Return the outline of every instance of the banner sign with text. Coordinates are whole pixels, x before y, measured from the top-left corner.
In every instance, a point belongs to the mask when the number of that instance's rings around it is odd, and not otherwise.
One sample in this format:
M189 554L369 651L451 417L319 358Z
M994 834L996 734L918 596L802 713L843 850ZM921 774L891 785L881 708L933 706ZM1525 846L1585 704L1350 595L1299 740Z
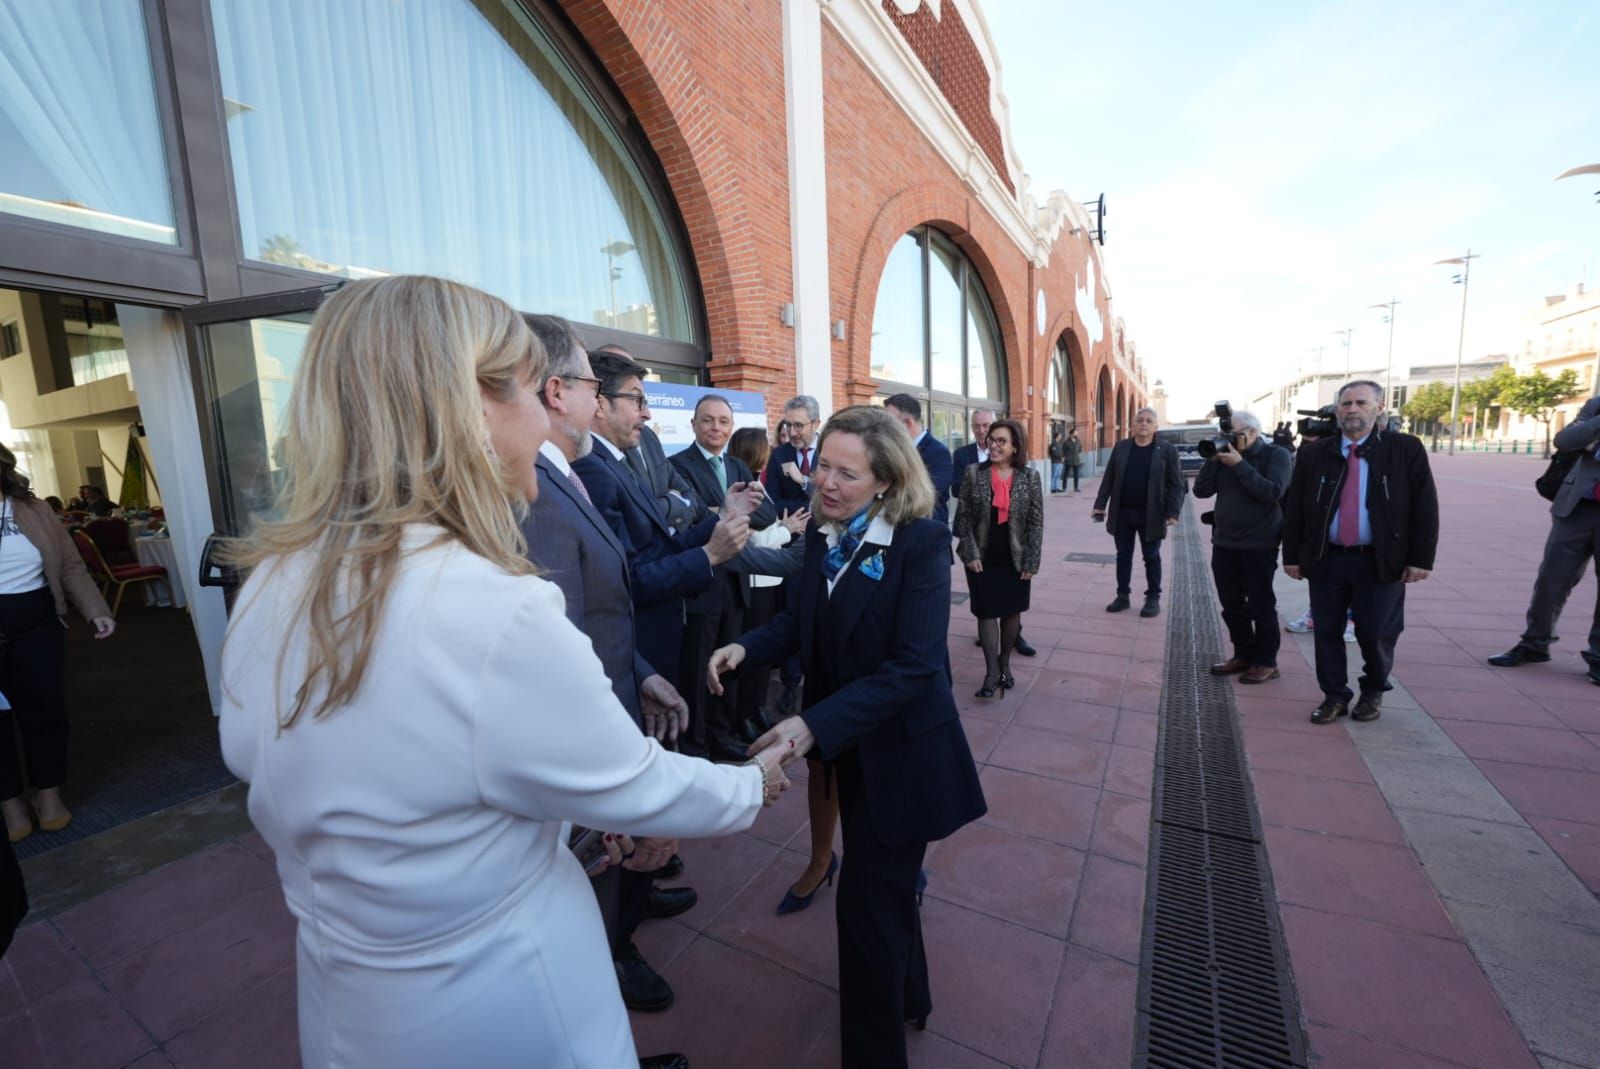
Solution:
M651 415L650 425L660 439L664 452L669 456L693 444L694 437L691 425L695 405L704 395L713 394L726 398L733 410L735 428L753 427L767 430L766 410L763 395L755 392L727 390L660 382L643 382L643 389L647 396Z

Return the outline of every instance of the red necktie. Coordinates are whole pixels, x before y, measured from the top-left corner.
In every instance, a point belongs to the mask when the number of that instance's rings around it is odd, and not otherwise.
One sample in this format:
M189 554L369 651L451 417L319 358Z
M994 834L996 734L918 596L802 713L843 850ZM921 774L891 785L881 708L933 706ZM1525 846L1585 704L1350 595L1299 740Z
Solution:
M592 501L584 483L574 470L569 469L567 473L567 478L581 497L592 506Z
M1341 491L1337 532L1337 542L1344 546L1356 546L1359 542L1360 518L1360 459L1355 445L1351 445L1348 452L1346 477Z
M799 468L802 475L809 475L811 468L809 457L810 449L806 448L801 450L801 462Z

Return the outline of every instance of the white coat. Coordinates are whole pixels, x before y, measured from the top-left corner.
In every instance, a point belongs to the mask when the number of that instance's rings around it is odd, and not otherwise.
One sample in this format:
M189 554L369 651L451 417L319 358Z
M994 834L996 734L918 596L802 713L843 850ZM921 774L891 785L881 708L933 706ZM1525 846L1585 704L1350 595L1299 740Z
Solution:
M361 690L352 704L280 732L277 724L303 674L307 633L296 600L309 561L293 557L259 567L241 593L223 657L222 749L228 767L249 784L250 818L274 851L288 906L298 922L299 1029L304 1066L437 1069L443 1066L635 1069L637 1060L595 899L566 842L568 822L644 835L711 836L748 828L762 805L761 775L755 767L719 766L669 753L640 733L615 698L587 639L564 618L560 590L540 578L511 576L425 526L407 530L401 573L389 592Z

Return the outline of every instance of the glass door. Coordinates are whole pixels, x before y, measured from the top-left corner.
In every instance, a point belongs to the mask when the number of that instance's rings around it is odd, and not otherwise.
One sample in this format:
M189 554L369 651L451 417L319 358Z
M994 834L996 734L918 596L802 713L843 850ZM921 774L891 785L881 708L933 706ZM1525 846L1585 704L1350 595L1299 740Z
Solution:
M338 285L194 306L184 311L196 371L197 397L218 533L227 536L243 535L257 518L270 513L284 477L283 428L295 376L313 315L324 299L338 288Z

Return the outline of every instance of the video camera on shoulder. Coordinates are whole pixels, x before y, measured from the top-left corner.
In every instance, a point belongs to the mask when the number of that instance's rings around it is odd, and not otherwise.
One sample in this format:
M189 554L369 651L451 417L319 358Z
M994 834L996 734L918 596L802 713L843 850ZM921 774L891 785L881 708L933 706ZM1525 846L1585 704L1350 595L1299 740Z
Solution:
M1199 441L1196 446L1196 451L1201 458L1208 459L1215 457L1218 453L1227 452L1236 448L1241 436L1240 432L1236 431L1233 425L1231 404L1226 399L1216 403L1214 410L1218 420L1219 434L1215 437Z
M1338 433L1335 404L1328 404L1316 410L1296 410L1302 418L1298 421L1297 428L1299 435L1304 439L1316 439L1332 437Z

